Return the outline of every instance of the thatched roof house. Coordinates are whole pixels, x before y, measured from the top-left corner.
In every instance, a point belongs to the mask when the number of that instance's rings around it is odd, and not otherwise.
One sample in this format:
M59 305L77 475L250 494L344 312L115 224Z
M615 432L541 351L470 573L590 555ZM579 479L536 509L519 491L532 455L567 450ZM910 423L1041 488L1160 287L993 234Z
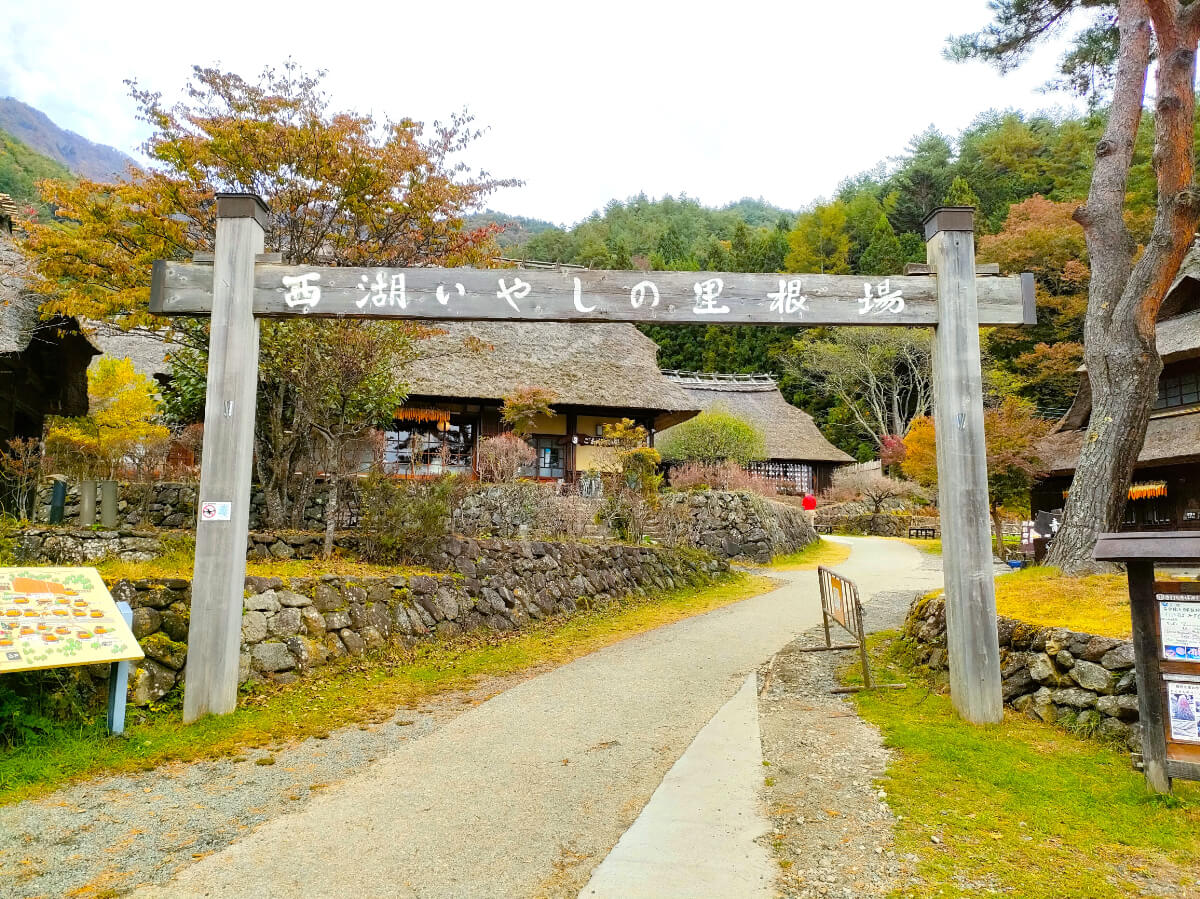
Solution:
M500 410L504 397L526 387L540 387L550 392L556 416L539 420L530 439L539 455L531 476L572 481L581 473L610 464L611 452L600 442L603 426L627 417L646 428L651 435L695 415L699 408L686 391L659 373L656 344L627 323L551 323L445 322L437 326L447 332L420 342L420 357L402 372L410 396L400 411L388 457L401 469L416 474L433 474L445 470L472 471L477 440L501 431Z
M0 194L0 448L14 437L40 437L46 415L79 415L87 412L86 367L96 351L82 334L75 319L62 317L42 319L39 314L39 299L26 290L29 274L24 258L12 241L14 206L6 195Z
M1163 304L1155 340L1164 364L1144 443L1135 467L1131 500L1127 503L1125 526L1131 529L1200 529L1200 250L1192 248ZM1049 510L1061 507L1086 437L1092 406L1086 370L1081 368L1081 387L1071 408L1039 448L1048 476L1038 483L1032 496L1034 509Z
M832 483L832 471L839 465L855 462L853 457L831 444L820 431L810 415L788 403L770 375L722 374L669 371L664 376L684 390L693 403L705 411L720 408L751 424L764 435L769 460L747 466L752 470L779 482L782 486L801 492L824 489Z

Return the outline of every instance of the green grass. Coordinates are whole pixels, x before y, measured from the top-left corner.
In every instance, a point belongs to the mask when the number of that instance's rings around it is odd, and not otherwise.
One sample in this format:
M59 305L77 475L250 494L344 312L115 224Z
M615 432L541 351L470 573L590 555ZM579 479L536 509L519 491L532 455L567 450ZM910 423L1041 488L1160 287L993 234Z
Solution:
M917 548L923 552L933 555L942 555L942 544L941 539L911 538L901 538L902 541Z
M796 552L774 557L769 568L776 570L805 570L814 569L820 565L831 566L844 562L850 556L851 548L845 544L819 539Z
M992 891L1015 896L1089 899L1164 894L1162 886L1139 892L1140 875L1177 888L1173 895L1196 895L1200 890L1200 783L1176 781L1174 796L1161 798L1147 792L1142 775L1131 770L1128 753L1096 741L1084 739L1009 711L1000 725L972 726L955 717L945 691L933 689L902 658L884 651L894 634L882 634L872 642L878 679L910 684L905 690L863 692L854 697L861 715L881 729L886 743L895 753L880 784L891 807L900 817L894 829L897 855L915 854L914 880L894 895L907 897L980 895Z
M269 577L315 577L324 574L361 578L433 573L428 569L410 566L390 565L376 565L360 561L336 549L331 559L251 559L247 561L246 575ZM194 539L188 534L166 539L165 552L151 560L134 562L111 558L98 561L94 566L108 584L123 579L191 578L194 564Z
M236 755L251 747L275 748L349 724L387 720L398 710L442 693L469 688L490 677L512 675L561 664L638 633L754 596L774 588L775 582L765 577L734 573L716 584L699 588L685 588L645 598L625 598L599 609L548 618L516 633L478 632L452 640L424 643L409 651L396 647L367 657L315 669L296 683L242 696L234 714L206 718L186 727L181 724L177 695L149 712L134 709L124 737L108 736L101 720L72 728L62 728L44 740L12 750L0 759L0 805L43 794L72 781L103 774L152 769L165 763Z

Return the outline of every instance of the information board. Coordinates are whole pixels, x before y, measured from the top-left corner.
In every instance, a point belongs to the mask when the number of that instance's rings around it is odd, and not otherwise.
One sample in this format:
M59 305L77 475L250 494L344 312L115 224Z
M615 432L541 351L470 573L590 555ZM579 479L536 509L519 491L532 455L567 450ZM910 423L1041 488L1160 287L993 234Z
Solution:
M92 568L60 567L0 568L0 673L69 666L137 660L143 658L143 652L96 570Z

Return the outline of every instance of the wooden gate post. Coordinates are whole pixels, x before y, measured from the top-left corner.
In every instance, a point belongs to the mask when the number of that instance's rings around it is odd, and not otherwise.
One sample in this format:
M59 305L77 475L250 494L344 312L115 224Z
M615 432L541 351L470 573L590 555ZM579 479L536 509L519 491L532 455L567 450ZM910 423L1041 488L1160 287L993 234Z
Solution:
M232 713L236 705L247 542L257 376L259 325L252 312L256 256L263 251L268 209L257 196L250 194L218 194L211 324L196 544L184 703L184 722L191 722L204 715Z
M974 723L998 723L1003 717L988 494L973 229L973 207L945 207L936 210L926 219L927 259L937 276L938 324L935 330L933 360L936 443L952 704L963 718Z

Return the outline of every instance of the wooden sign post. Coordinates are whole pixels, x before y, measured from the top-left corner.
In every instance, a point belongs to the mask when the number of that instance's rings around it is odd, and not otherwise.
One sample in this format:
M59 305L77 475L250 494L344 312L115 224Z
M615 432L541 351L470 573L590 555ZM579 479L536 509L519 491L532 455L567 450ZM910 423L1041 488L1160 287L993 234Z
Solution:
M1200 735L1196 729L1200 716L1200 584L1155 580L1155 563L1184 564L1200 562L1200 532L1130 532L1100 535L1093 555L1097 560L1127 563L1132 632L1140 722L1142 727L1142 762L1147 785L1158 793L1170 793L1173 778L1200 780Z
M937 329L934 359L940 493L947 550L944 554L953 699L959 713L972 722L993 722L1001 719L1000 681L990 545L978 327L1034 323L1033 276L999 277L995 270L978 272L973 261L973 209L964 206L936 210L926 222L929 264L904 274L881 277L701 272L546 271L421 268L350 268L284 265L261 255L265 206L252 194L218 194L218 227L214 259L155 263L150 309L159 315L212 315L198 535L185 696L184 721L234 710L247 533L257 351L256 317L332 317L455 320L736 324L820 326L923 326Z

